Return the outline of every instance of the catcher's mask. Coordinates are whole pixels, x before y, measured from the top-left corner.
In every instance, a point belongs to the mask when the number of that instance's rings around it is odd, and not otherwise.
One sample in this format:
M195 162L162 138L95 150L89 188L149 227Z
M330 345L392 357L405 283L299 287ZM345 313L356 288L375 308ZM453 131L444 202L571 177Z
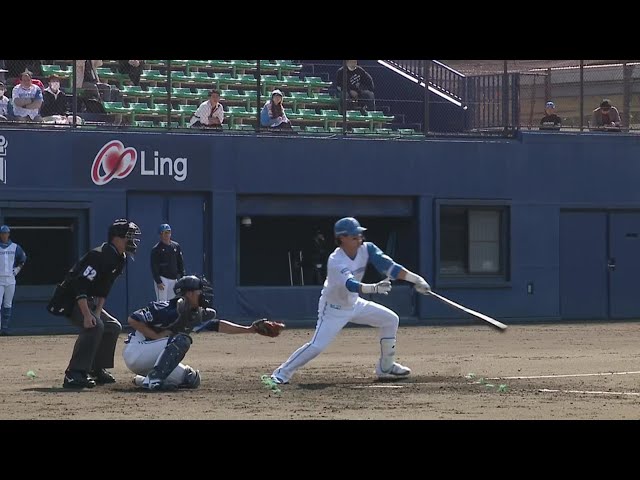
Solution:
M189 275L181 278L177 281L174 287L174 293L180 296L189 291L193 291L200 290L201 292L198 303L200 307L207 308L212 308L213 290L211 285L207 279L203 276L199 277L194 275Z
M118 237L127 239L125 250L129 253L135 254L140 242L139 235L141 235L141 231L137 224L126 219L123 218L115 220L109 228L108 233L109 241L114 237Z

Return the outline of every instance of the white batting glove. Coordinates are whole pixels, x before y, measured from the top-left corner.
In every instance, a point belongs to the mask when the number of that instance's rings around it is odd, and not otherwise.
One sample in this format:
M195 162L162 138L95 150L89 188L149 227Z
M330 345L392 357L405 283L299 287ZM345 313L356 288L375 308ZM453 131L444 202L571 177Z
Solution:
M13 275L16 276L20 272L21 268L22 267L14 267L13 270Z
M361 284L361 290L363 294L374 294L372 293L379 294L388 295L392 288L391 282L387 279L379 282L375 284Z
M421 281L415 284L414 287L417 292L423 295L427 295L431 290L431 288L428 282L422 278L421 277Z

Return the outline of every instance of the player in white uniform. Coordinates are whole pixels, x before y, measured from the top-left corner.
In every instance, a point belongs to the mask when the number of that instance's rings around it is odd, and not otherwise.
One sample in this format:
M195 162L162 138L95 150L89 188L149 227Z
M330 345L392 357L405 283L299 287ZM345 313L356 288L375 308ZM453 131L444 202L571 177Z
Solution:
M318 304L318 319L315 332L311 340L297 350L281 365L272 373L271 378L277 384L287 384L295 372L322 352L333 340L348 322L373 326L379 329L381 356L375 367L375 374L381 378L403 377L409 375L411 370L395 361L396 335L399 323L398 315L386 307L371 301L364 300L358 294L387 294L391 289L390 279L399 279L414 283L417 291L424 293L430 290L430 286L425 279L396 263L371 242L364 242L362 234L365 230L354 217L345 217L335 223L334 232L338 246L329 257L327 267L327 276ZM369 262L382 274L387 275L387 279L375 284L360 283Z
M16 277L26 262L26 254L20 246L9 239L10 235L10 228L6 225L0 226L0 302L1 306L0 315L0 335L9 335L9 325L12 314L12 302L14 297L16 285Z

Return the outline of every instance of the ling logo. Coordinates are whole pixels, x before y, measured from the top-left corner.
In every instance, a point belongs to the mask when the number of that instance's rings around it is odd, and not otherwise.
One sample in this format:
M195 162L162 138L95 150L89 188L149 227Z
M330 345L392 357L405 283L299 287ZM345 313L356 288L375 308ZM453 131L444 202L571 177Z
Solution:
M6 159L8 142L6 138L2 135L0 135L0 183L7 184L7 176Z
M131 172L135 166L137 158L137 154L136 150L130 147L125 148L121 141L113 140L104 145L95 157L91 170L91 178L95 185L105 185L115 178L120 179L126 178Z
M179 158L161 157L158 151L154 151L153 164L146 165L145 150L138 152L133 147L124 147L123 143L117 140L112 140L102 147L94 159L91 170L91 179L95 185L104 185L115 179L123 179L130 175L138 162L140 164L140 176L161 176L168 175L173 176L175 181L182 182L187 178L187 158ZM140 161L136 162L140 156Z

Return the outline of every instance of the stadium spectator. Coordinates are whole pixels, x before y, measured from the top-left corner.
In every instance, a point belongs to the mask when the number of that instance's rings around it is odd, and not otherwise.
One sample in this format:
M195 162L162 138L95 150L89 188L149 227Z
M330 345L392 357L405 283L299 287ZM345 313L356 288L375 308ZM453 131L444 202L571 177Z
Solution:
M66 95L60 88L60 77L54 74L49 77L49 82L48 87L44 89L43 96L43 102L40 113L43 118L43 121L54 121L58 120L54 116L59 117L63 116L66 120L67 111L66 100Z
M560 117L555 113L556 109L554 102L548 101L545 106L545 114L540 121L540 129L560 129L562 121Z
M131 81L133 85L140 86L140 78L144 67L143 60L118 60L119 64L118 71L123 74L128 74Z
M213 89L210 92L210 98L206 101L202 102L192 117L189 123L189 127L200 127L221 129L224 119L224 114L223 105L219 102L220 98L219 90Z
M599 107L593 111L590 127L593 128L600 129L619 130L621 125L621 121L619 113L616 107L612 106L609 99L603 99Z
M284 94L278 88L272 92L270 100L266 102L261 111L260 122L261 120L261 126L279 129L292 129L291 124L284 110L283 101Z
M6 88L4 83L0 81L0 121L8 121L8 109L9 99L5 96Z
M42 90L36 85L32 84L32 75L30 71L24 71L21 75L19 84L14 87L12 93L13 113L14 119L18 121L35 122L42 122L42 118L38 112L43 102L43 97Z
M357 65L357 60L346 60L345 62L347 69L346 89L345 96L347 109L360 109L363 114L368 110L375 110L375 105L374 84L372 76L361 67ZM340 67L337 71L333 86L340 101L340 108L342 112L343 97L344 67Z
M102 82L98 76L97 69L103 64L103 60L76 60L76 83L78 88L82 88L84 98L89 98L100 99L108 102L115 101L119 94L118 89L114 86Z

